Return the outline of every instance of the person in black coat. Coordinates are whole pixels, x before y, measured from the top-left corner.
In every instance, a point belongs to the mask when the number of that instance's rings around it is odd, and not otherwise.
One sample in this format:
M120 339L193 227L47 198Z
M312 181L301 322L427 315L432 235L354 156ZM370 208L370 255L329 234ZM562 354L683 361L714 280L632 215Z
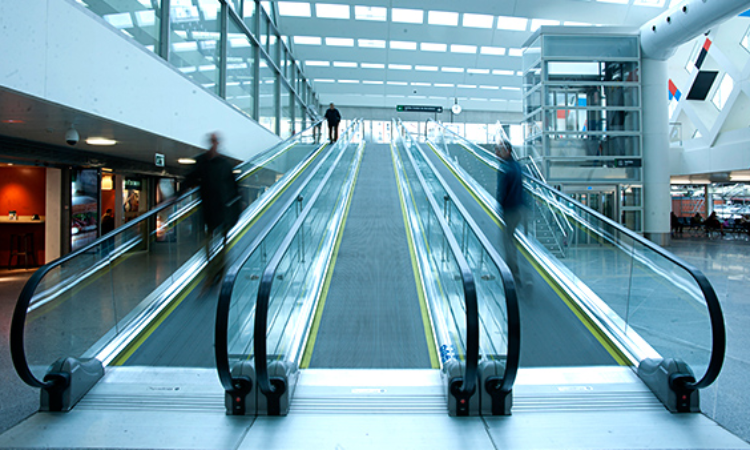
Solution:
M341 119L341 116L339 112L335 107L333 103L331 103L328 110L326 111L325 116L328 125L329 135L330 142L336 142L338 138L338 126Z
M234 165L229 159L218 153L219 137L214 132L210 136L211 147L205 153L197 157L195 169L186 179L188 186L196 185L200 186L200 192L204 221L207 231L207 235L205 245L206 257L210 262L207 280L212 283L217 281L224 267L225 252L227 241L227 233L238 220L241 205L239 192L233 171ZM211 250L213 238L217 234L221 235L222 243L219 251L211 262Z

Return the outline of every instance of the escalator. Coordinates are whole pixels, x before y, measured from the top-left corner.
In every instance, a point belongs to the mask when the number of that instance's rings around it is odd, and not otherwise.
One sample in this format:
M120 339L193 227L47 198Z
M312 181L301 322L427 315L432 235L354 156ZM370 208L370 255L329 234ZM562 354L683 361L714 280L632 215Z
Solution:
M104 373L104 368L124 365L196 367L213 367L213 350L211 346L217 289L202 289L206 264L201 201L196 190L192 190L111 232L89 245L36 271L22 291L14 313L11 332L11 350L15 367L22 379L31 386L42 388L42 410L68 410ZM248 244L256 230L267 222L269 213L287 198L312 165L325 158L326 146L315 143L311 128L239 165L234 169L245 210L237 224L230 232L227 244L229 261ZM212 257L219 249L220 239L212 239Z
M523 335L522 367L617 365L631 367L670 411L698 411L698 390L711 384L719 373L724 355L725 341L723 320L716 294L704 275L648 241L532 177L525 176L524 187L528 206L526 223L516 231L517 246L525 257L520 298ZM500 235L503 225L494 196L496 181L502 168L493 154L461 138L431 121L423 161L450 186L456 201L464 205L496 247L500 248Z
M507 414L517 356L518 336L510 322L517 321L514 291L507 268L496 255L487 256L481 269L469 265L422 176L406 158L403 141L389 146L353 146L341 150L336 166L331 166L319 190L309 199L283 239L280 230L273 230L267 239L282 243L264 257L261 243L250 249L230 270L222 287L217 322L216 346L219 375L227 394L227 413L234 414L286 415L295 405L294 397L314 395L309 379L329 379L331 383L350 377L341 387L357 386L350 391L330 394L338 386L327 384L329 398L303 398L306 405L319 401L318 408L335 409L332 403L373 403L373 392L382 409L430 397L446 411L456 415L479 414L480 398L487 388L478 385L480 378L496 391L484 401L487 409ZM493 294L478 299L476 283L481 271L492 271ZM388 390L369 388L365 379L392 379L391 390L401 394L382 395ZM436 386L429 394L414 394L418 387ZM486 346L481 366L478 350L480 339ZM480 322L479 308L488 314Z

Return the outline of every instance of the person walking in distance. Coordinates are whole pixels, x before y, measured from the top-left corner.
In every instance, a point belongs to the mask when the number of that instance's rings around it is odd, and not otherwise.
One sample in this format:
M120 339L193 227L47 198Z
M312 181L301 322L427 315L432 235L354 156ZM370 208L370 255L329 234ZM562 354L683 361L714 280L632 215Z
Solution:
M207 279L207 286L218 281L224 268L228 232L238 220L240 211L240 197L233 170L234 166L232 162L218 152L219 140L217 133L211 133L209 137L210 141L210 147L206 152L197 157L195 170L188 177L187 182L188 186L197 184L200 188L203 215L207 233L205 244L206 259L209 261ZM220 250L211 261L211 252L213 241L216 235L220 236L222 243Z
M497 189L497 199L502 209L501 215L505 223L505 228L503 236L504 258L516 281L519 282L518 253L515 245L514 234L517 227L523 218L524 210L524 205L522 179L522 171L518 162L514 159L510 142L506 139L502 139L495 144L495 152L502 163L501 168L498 172Z
M329 136L330 142L336 142L338 138L338 126L341 119L341 116L339 112L335 107L333 103L330 103L329 108L326 112L325 116L328 126Z

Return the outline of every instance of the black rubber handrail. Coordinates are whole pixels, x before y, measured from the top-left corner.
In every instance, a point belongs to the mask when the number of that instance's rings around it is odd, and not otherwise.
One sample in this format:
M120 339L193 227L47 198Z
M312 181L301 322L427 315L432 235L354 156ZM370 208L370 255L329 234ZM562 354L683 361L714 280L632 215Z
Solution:
M158 205L146 213L102 236L80 249L42 266L28 279L21 292L15 307L11 323L10 338L10 350L15 369L22 381L32 387L43 388L53 387L54 382L45 382L36 378L29 367L24 344L24 335L26 319L29 305L39 284L46 274L52 270L96 248L104 242L131 228L135 227L148 220L152 220L158 213L184 200L198 192L198 188L193 188L176 197ZM253 159L263 158L279 148L284 148L284 144L296 139L319 124L320 121L296 136L293 136L254 156ZM189 211L193 211L202 202L197 198L185 206ZM239 180L247 175L248 169L244 174L237 175ZM241 163L237 167L247 164Z
M239 271L244 267L248 260L270 233L290 207L302 200L301 194L325 162L326 158L321 158L317 166L310 171L307 176L300 184L295 192L276 213L264 228L236 261L227 271L221 287L217 308L215 331L215 357L219 379L226 391L241 389L237 384L237 380L232 378L229 362L228 343L228 335L229 315L232 296Z
M711 284L702 272L661 247L620 224L593 210L536 178L523 174L526 178L550 191L556 196L561 198L579 208L642 245L686 271L695 280L702 292L707 305L712 331L712 349L711 354L706 372L701 379L696 382L687 382L684 387L693 390L706 388L716 380L722 368L726 350L726 333L722 310L716 294ZM434 121L432 122L471 146L475 146L474 144Z
M451 250L458 264L462 282L464 295L466 322L466 357L464 376L454 381L450 388L452 394L460 400L467 400L476 390L478 371L479 349L479 321L477 293L474 277L470 267L460 247L434 198L426 193L429 192L423 176L415 167L415 172L431 207L438 221ZM402 124L398 124L395 129L404 131ZM403 140L401 132L397 136Z
M499 391L504 392L511 392L520 364L520 316L517 293L514 279L506 263L463 205L428 158L419 144L412 139L427 165L448 196L452 200L459 212L475 235L483 248L497 268L503 283L504 292L507 315L508 336L506 364L502 381ZM399 125L403 126L399 118Z
M288 232L269 262L261 277L256 302L253 343L254 347L255 369L259 389L268 399L268 415L279 415L279 399L286 391L284 380L275 377L271 378L268 373L267 348L267 330L268 310L273 282L276 277L276 272L283 258L316 202L343 156L343 150L331 165L327 172ZM359 121L355 121L347 131L353 133L354 127L360 126ZM348 145L346 140L343 144Z

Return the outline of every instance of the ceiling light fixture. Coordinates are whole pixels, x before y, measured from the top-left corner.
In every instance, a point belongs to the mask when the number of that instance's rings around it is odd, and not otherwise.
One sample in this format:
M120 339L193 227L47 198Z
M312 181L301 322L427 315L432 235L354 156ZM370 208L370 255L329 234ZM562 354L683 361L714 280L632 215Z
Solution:
M192 158L178 158L177 162L180 164L186 165L195 164L196 162L196 160Z
M115 140L103 137L90 137L85 140L86 143L90 145L99 146L111 146L116 144L118 142Z

